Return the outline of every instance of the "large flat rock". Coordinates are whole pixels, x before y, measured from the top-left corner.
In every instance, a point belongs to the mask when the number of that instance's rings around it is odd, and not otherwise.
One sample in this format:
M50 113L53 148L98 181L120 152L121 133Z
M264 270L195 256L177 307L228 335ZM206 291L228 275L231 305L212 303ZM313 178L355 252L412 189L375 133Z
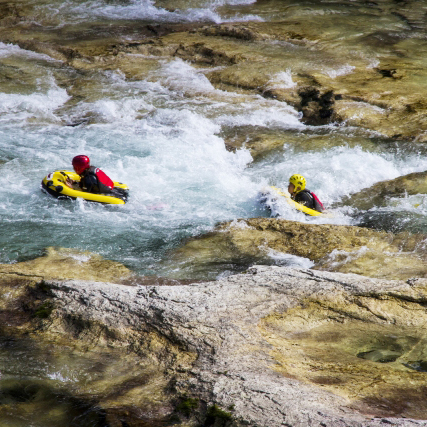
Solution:
M151 333L161 338L152 348L153 354L172 354L165 349L173 347L177 353L163 362L168 376L174 378L174 390L209 405L232 409L232 418L227 425L286 426L326 425L333 426L427 425L427 405L424 398L427 360L425 335L427 290L427 280L389 281L354 275L277 267L255 266L245 274L235 275L219 281L180 286L128 286L96 282L50 280L46 282L53 294L54 307L46 332L64 338L75 335L78 324L78 339L108 346L108 341L144 342ZM101 325L108 333L99 334L92 325ZM194 425L189 417L186 425ZM180 350L187 357L179 357Z

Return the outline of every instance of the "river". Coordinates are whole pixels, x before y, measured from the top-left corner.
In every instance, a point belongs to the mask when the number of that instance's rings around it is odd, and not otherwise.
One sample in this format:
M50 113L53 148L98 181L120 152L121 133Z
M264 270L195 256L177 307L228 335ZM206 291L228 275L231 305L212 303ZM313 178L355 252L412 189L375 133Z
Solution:
M304 173L309 185L326 205L331 206L345 196L382 181L427 168L423 144L391 140L375 132L344 125L308 126L301 121L301 114L286 103L252 94L216 89L205 76L206 70L178 58L153 59L152 67L141 80L127 79L120 70L94 71L79 79L79 96L73 95L74 88L66 85L75 78L76 71L45 54L38 54L11 44L1 43L0 48L0 65L4 75L0 85L0 189L1 193L0 220L2 224L0 262L11 263L40 256L48 245L92 251L121 262L139 274L173 276L174 272L160 268L162 260L186 238L208 232L218 222L240 218L270 215L257 202L257 194L267 185L286 187L288 177L294 173ZM321 13L342 14L355 9L355 26L346 30L347 43L354 44L355 31L371 32L390 23L359 20L365 12L358 4L305 2L300 8L290 2L217 1L161 2L139 0L129 1L70 1L63 2L37 2L34 18L41 27L52 28L68 25L93 25L129 19L151 23L168 22L198 23L279 20L282 16ZM71 169L71 159L78 154L85 154L115 180L127 183L130 187L130 198L128 204L119 207L55 200L40 191L40 180L54 169ZM233 152L226 149L223 138L234 133L273 132L283 140L283 146L255 161L245 147ZM392 228L389 223L382 225L380 219L396 211L425 225L426 205L423 197L400 200L383 210L385 215L377 215L374 226L378 228ZM335 210L335 219L326 221L339 224L359 224L360 214L349 208ZM322 222L287 209L279 215L292 220ZM292 85L292 69L275 76L275 85ZM351 73L351 66L344 62L328 69L327 73ZM401 37L408 36L409 30L401 25ZM374 53L370 50L366 60L375 61ZM393 32L400 31L395 22Z

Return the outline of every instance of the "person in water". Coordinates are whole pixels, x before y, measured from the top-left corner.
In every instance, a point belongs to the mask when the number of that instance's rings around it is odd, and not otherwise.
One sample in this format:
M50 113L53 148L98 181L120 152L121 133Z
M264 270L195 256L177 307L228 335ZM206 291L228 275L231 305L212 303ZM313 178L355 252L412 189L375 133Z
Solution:
M295 174L290 177L289 181L288 190L292 199L297 202L309 208L321 212L325 211L323 205L315 194L306 188L306 180L303 175Z
M74 184L78 183L79 187L84 191L97 194L108 194L113 192L114 188L114 182L100 169L94 166L91 166L89 157L85 155L78 155L73 158L72 165L76 173L81 177L80 181L74 181L67 177L66 184L72 189Z

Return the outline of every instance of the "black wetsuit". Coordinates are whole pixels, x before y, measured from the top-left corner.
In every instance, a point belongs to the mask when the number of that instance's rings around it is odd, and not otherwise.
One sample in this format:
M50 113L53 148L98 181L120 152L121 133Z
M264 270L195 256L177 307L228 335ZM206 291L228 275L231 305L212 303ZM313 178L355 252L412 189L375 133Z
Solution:
M101 170L93 166L92 166L87 169L80 175L81 179L79 183L80 188L85 191L92 193L99 194L104 194L121 199L127 202L128 194L128 190L120 188L116 188L113 181Z
M295 201L311 209L321 212L324 210L323 206L314 195L315 194L310 191L311 190L305 189L296 194L294 197L292 197Z

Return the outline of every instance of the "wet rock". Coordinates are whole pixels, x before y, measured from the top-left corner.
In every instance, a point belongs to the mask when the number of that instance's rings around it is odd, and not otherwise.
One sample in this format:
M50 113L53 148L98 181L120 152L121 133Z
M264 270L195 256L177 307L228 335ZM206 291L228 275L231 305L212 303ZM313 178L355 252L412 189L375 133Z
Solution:
M21 22L25 21L25 17L29 15L33 11L33 7L22 3L4 2L0 2L0 21L3 26L8 26L20 24Z
M120 282L131 278L132 272L120 263L103 259L100 255L84 251L66 248L60 248L48 247L44 256L35 259L14 264L6 264L0 265L0 274L4 275L15 276L25 276L43 279L51 278L70 279L95 280Z
M419 354L424 354L425 343L423 336L418 335L415 318L405 327L407 320L398 300L402 295L399 291L398 298L381 296L381 290L375 298L375 302L365 295L353 296L352 301L346 299L345 308L336 302L341 298L320 302L313 302L310 298L298 307L289 310L282 315L273 315L263 319L262 328L266 338L274 347L275 359L279 362L278 370L288 377L300 379L304 377L306 382L319 384L322 388L330 390L354 402L350 405L366 414L385 416L395 416L403 411L410 417L411 405L402 397L405 392L417 408L420 396L406 385L422 379L413 373L422 365L416 362L408 365L408 359L417 359ZM367 397L364 393L370 394L374 390L379 395ZM391 393L389 380L394 383L395 390ZM370 324L369 331L362 326L366 322ZM351 372L350 376L356 375L359 380L346 376ZM405 309L410 307L404 303Z
M326 91L325 93L321 94L319 90L314 88L302 88L298 93L301 99L300 103L304 118L306 123L312 125L317 125L329 123L330 119L333 114L333 106L335 101L335 97L333 91Z
M164 339L161 332L147 323L136 331L122 325L111 328L103 322L110 317L106 311L104 320L99 321L78 313L70 313L61 319L55 315L57 309L65 300L58 305L49 284L34 276L28 277L25 272L12 274L0 272L0 293L2 302L0 306L0 368L2 372L14 372L14 377L1 379L0 418L7 424L13 424L18 419L40 425L68 425L71 419L90 425L121 425L127 421L129 426L156 425L160 426L173 422L177 398L170 369L183 371L189 368L197 356ZM81 304L92 304L82 294ZM136 289L135 286L113 285L129 289ZM95 309L103 312L102 304ZM93 282L83 282L91 288Z
M44 18L38 15L36 10L19 2L1 3L0 14L3 24L0 34L0 41L19 45L23 48L46 54L81 72L105 70L119 70L132 79L146 79L164 57L184 59L197 67L207 67L205 74L216 88L264 96L288 103L302 114L302 120L311 126L339 122L376 131L387 137L424 142L427 130L425 80L425 69L419 54L424 48L424 40L408 36L405 28L420 28L416 16L424 16L424 6L418 2L405 2L405 8L390 1L385 1L378 5L369 5L367 10L358 5L354 11L358 21L354 22L349 15L332 13L304 14L294 6L277 5L278 9L286 8L286 14L277 22L251 22L214 25L190 24L146 24L135 21L110 21L63 26L56 22L54 17ZM288 73L291 79L285 84L276 80L283 73ZM375 22L379 17L389 24L390 30ZM369 33L363 24L365 18L373 28ZM88 118L87 122L94 122L97 118ZM75 80L65 87L74 87Z
M402 426L426 425L427 408L424 396L426 354L424 327L426 319L427 282L423 279L414 279L407 282L370 279L362 276L278 267L257 266L242 274L217 281L183 286L127 286L98 282L49 280L40 285L21 284L21 293L31 302L30 295L48 297L54 307L45 319L28 318L20 327L37 345L41 353L50 347L50 362L61 372L75 373L71 387L74 398L93 404L85 409L97 408L110 425L163 425L173 422L177 425L199 425L207 420L232 426L250 425L268 427L286 424L298 427L312 423L341 426L380 426L386 422ZM2 313L9 307L19 312L12 298L3 298ZM6 325L9 335L17 328ZM46 385L38 385L52 395Z
M427 273L425 262L426 254L420 244L424 239L423 235L396 234L380 232L352 226L320 225L302 223L281 219L254 218L224 223L217 227L215 231L191 240L171 254L170 262L180 265L180 274L197 276L208 272L218 274L223 270L241 271L253 263L273 264L278 255L289 254L308 259L314 262L314 269L362 274L372 277L395 279L406 279L412 277L425 277Z
M281 130L273 129L258 128L253 126L243 126L239 127L230 127L230 129L224 129L221 135L224 139L225 144L227 149L234 152L238 149L245 148L249 150L254 160L258 159L277 149L282 148L287 141L292 137Z
M250 28L239 25L240 26L225 24L222 25L205 27L199 32L206 36L223 37L227 38L243 40L248 41L254 41L261 40L270 39L270 35L262 32L255 28Z
M327 52L338 71L327 68L309 71L314 65L307 66L305 61L313 61L306 58L308 50L316 50L315 38L322 39L322 35L313 33L313 28L297 27L304 35L296 35L291 29L296 28L296 22L283 22L279 23L248 23L206 28L187 37L181 38L180 48L175 54L196 64L225 65L223 69L213 71L207 75L211 82L219 88L236 90L236 88L254 91L263 95L287 102L303 113L304 120L309 124L317 125L336 121L380 131L384 136L411 139L420 138L426 128L424 98L418 86L414 93L413 84L407 75L408 59L404 62L397 57L387 59L377 67L371 67L359 59L353 58L354 65L338 65L332 46L328 48L328 42L323 41L322 46ZM284 89L271 87L271 80L276 74L292 68L295 86ZM272 40L279 42L297 43L304 52L296 51L301 56L297 58L288 51L280 50L271 44ZM241 39L254 41L250 49L244 44L237 42ZM224 36L224 41L220 45L217 40ZM412 56L408 62L417 60ZM266 74L265 62L269 64ZM172 41L164 39L165 44Z
M352 206L360 210L368 210L376 206L379 207L387 206L391 198L404 197L411 195L423 194L427 194L427 172L416 172L387 181L383 181L350 196L344 198L340 204L341 205Z
M249 150L254 160L258 160L270 155L269 159L276 159L280 161L281 156L285 155L290 156L308 151L315 152L321 152L326 149L330 149L343 146L363 148L364 150L374 152L379 151L390 142L380 138L375 139L362 132L355 132L349 135L345 130L341 133L341 129L337 129L337 132L331 133L327 131L323 134L317 130L313 132L313 128L306 128L298 130L291 129L287 130L280 127L273 127L251 126L223 126L220 136L224 139L225 144L228 150L233 151L244 147Z

